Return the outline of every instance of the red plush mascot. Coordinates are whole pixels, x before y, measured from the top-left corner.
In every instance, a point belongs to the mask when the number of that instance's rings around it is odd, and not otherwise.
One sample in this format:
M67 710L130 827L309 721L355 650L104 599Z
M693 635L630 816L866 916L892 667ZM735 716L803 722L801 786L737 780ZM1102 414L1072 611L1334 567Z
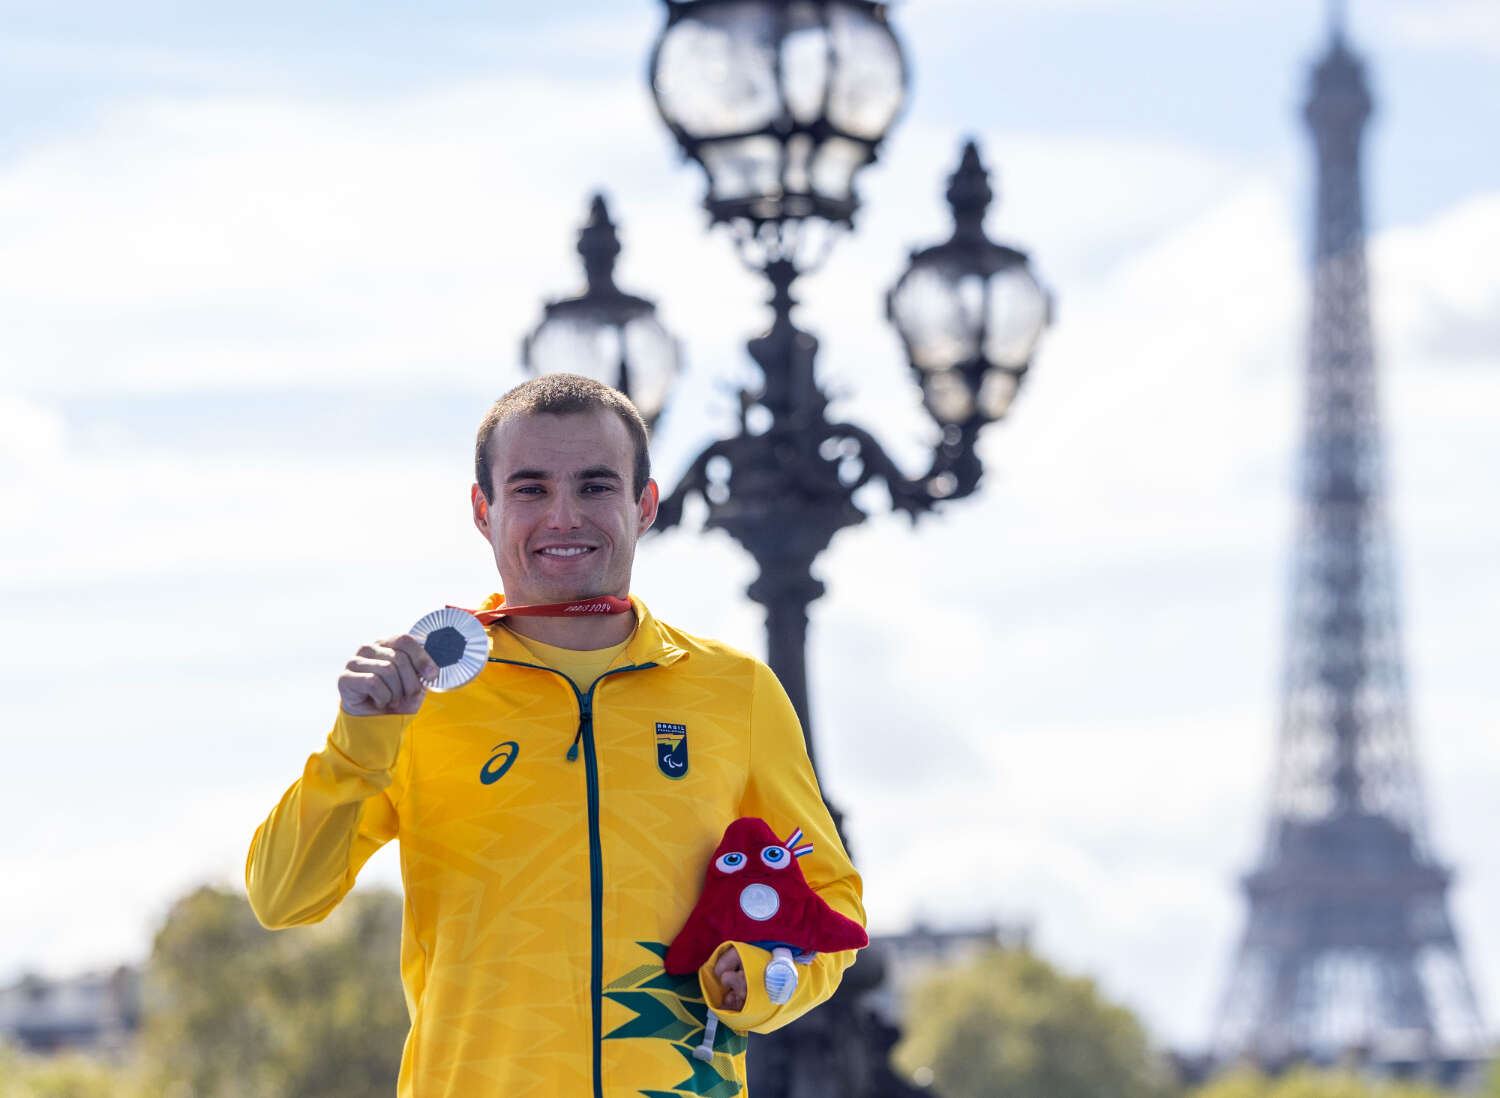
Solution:
M816 953L863 948L869 940L861 925L831 909L809 886L797 861L814 849L810 843L804 845L800 828L783 843L763 819L743 817L730 823L708 867L704 888L684 927L667 950L663 966L669 974L694 974L722 943L735 940L771 950L774 957L765 970L766 990L771 1001L779 1005L789 1000L797 985L796 960L807 964ZM703 1044L693 1055L710 1060L718 1018L710 1009Z

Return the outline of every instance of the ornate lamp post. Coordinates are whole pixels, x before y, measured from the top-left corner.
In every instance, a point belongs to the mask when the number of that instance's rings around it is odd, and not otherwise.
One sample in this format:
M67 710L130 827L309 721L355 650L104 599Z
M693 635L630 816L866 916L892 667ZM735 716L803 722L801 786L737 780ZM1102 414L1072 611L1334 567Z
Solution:
M619 291L613 280L613 268L621 247L602 194L592 197L589 221L580 232L577 248L585 266L586 288L584 294L546 304L543 322L522 342L522 364L533 375L562 371L583 374L630 394L650 427L663 410L669 387L681 365L678 343L656 318L654 303Z

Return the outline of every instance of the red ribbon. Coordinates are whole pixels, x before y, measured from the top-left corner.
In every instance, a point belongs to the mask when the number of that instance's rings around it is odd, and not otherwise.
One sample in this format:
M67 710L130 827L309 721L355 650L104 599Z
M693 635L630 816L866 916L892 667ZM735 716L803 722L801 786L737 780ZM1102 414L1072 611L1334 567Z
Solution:
M492 625L502 617L517 616L560 617L620 614L630 610L632 605L628 599L612 596L601 596L593 598L562 603L525 605L519 606L503 605L491 610L478 612L470 611L484 626ZM465 609L460 607L449 606L450 609Z

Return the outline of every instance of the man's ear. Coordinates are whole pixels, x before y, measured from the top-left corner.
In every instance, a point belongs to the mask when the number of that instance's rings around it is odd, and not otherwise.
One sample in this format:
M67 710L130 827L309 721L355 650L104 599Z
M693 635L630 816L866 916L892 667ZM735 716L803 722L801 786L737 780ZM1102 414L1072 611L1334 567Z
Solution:
M471 489L471 501L474 525L488 542L490 539L490 531L488 505L480 486L476 482Z
M659 502L659 488L654 479L649 479L638 503L638 537L644 534L654 522L657 514Z

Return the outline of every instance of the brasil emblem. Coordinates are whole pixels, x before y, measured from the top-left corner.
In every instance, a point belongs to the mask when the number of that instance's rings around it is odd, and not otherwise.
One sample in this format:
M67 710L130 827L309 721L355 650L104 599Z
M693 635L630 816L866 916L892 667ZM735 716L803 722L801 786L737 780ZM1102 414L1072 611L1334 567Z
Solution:
M659 770L667 777L675 780L684 777L688 771L688 758L687 731L685 725L676 723L656 722L656 739L657 759Z

